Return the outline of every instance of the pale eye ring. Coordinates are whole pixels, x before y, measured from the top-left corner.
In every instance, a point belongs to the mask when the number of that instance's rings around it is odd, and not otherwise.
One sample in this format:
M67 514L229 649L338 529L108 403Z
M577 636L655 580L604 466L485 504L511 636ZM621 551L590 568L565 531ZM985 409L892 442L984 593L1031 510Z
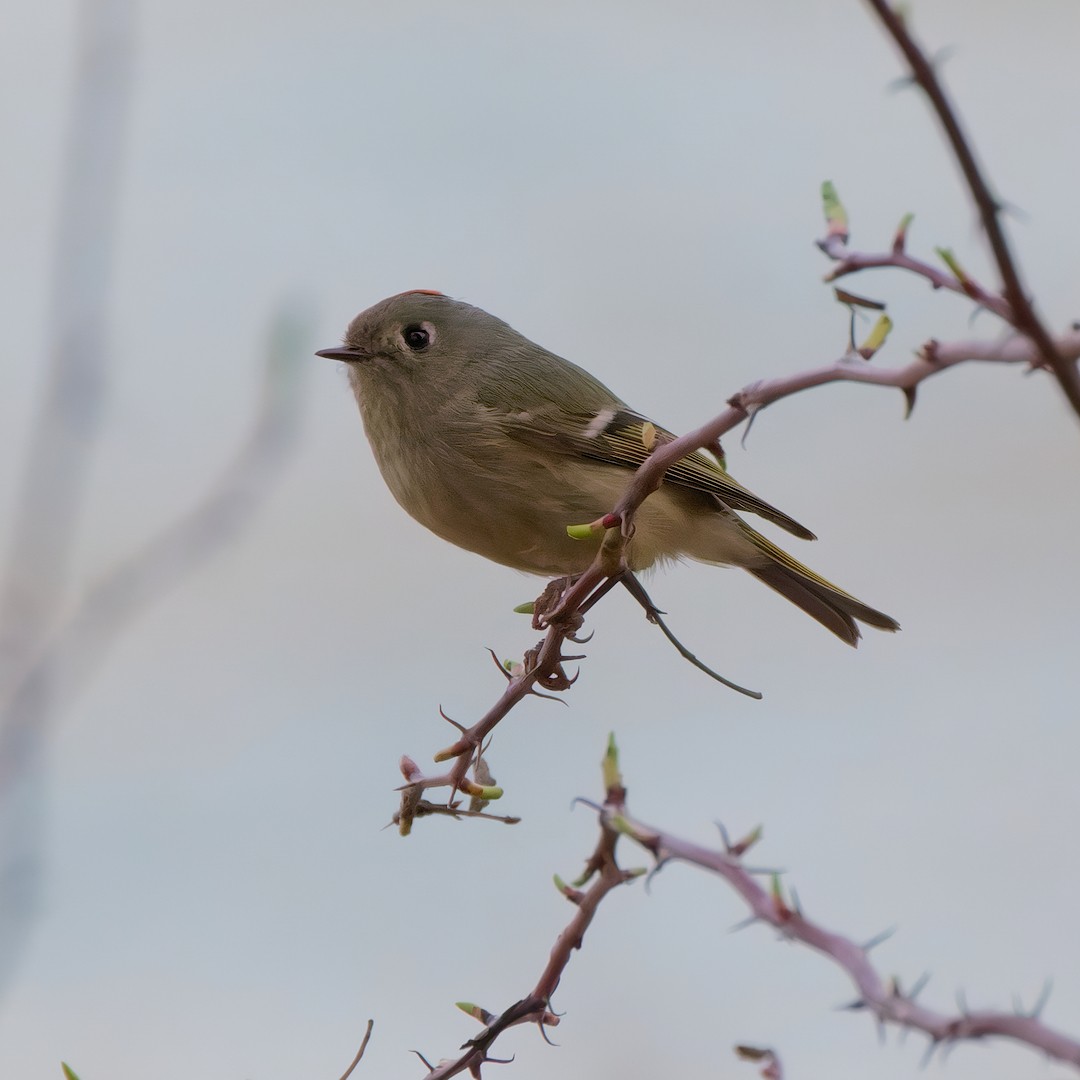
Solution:
M429 322L420 322L406 325L402 330L401 335L406 347L415 352L421 352L427 349L435 340L435 328Z

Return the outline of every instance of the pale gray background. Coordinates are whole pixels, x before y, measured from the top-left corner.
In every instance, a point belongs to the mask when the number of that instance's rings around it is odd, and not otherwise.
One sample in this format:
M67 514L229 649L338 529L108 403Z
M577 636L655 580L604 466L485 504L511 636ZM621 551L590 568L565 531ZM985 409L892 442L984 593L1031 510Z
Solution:
M57 729L48 758L45 906L0 1014L0 1077L56 1077L63 1057L87 1080L336 1078L372 1015L378 1026L361 1077L422 1076L411 1048L446 1057L477 1028L451 1004L466 997L499 1011L532 986L569 911L549 875L575 876L595 837L591 817L569 801L596 794L606 732L617 730L635 812L694 839L765 823L758 861L786 868L809 914L861 938L900 924L877 958L909 982L931 969L927 1003L1005 1006L1056 978L1047 1021L1080 1031L1077 821L1078 426L1048 378L973 366L924 385L914 419L904 424L899 393L858 387L822 388L771 409L730 457L734 475L820 533L797 554L905 625L852 652L745 574L688 565L654 576L651 588L686 642L734 678L767 691L761 704L738 698L684 665L621 595L603 604L570 707L529 702L498 730L492 761L520 827L428 821L407 841L387 829L401 752L423 761L451 736L436 707L466 721L487 707L503 685L482 647L515 656L535 638L511 607L535 594L537 583L439 543L399 512L376 474L341 369L312 357L304 444L253 528L140 621ZM598 375L675 430L701 422L748 380L828 362L844 347L845 315L821 283L819 182L832 177L851 211L856 244L883 247L902 213L914 210L913 250L945 244L993 284L971 209L921 96L887 91L901 67L864 5L852 2L745 4L244 2L143 4L110 338L117 368L77 570L83 586L196 497L246 429L271 310L294 293L317 305L318 326L305 351L334 344L354 312L402 288L437 288L485 307ZM844 978L822 960L759 929L728 935L744 909L720 882L675 866L653 883L610 896L558 993L558 1050L523 1028L497 1046L518 1056L506 1077L755 1076L729 1049L736 1041L776 1045L791 1077L913 1076L926 1041L880 1047L869 1019L832 1011L851 996ZM916 6L917 29L931 46L956 45L947 76L997 187L1029 216L1011 228L1031 286L1054 328L1078 315L1077 4L952 1ZM61 144L73 61L73 3L8 4L0 50L6 317L0 388L0 513L7 514L40 375ZM850 284L889 301L899 329L876 363L899 365L924 338L997 333L962 300L880 273ZM952 1080L1068 1075L1024 1050L961 1046L945 1067Z

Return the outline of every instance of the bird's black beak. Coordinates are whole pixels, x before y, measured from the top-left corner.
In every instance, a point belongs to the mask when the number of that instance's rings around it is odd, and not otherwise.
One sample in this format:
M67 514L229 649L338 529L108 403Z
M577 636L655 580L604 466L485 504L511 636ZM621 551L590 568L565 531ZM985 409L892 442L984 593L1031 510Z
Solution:
M341 346L317 351L314 355L346 362L361 360L365 358L365 354L355 349L344 346Z

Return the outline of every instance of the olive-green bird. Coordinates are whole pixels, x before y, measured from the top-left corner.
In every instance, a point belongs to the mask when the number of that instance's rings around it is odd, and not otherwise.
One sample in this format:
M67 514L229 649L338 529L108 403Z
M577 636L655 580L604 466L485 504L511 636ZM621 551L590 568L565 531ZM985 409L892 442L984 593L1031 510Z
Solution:
M600 518L619 501L631 473L669 433L629 407L587 371L537 345L485 311L432 291L418 290L389 297L358 315L349 325L343 345L317 354L345 362L375 458L394 497L412 517L445 540L517 570L549 576L580 574L593 560L600 540L571 540L566 526ZM747 524L736 511L757 514L803 539L815 539L811 531L738 484L708 453L696 452L670 468L662 485L639 509L625 558L633 571L682 557L745 569L853 646L860 636L857 621L893 632L899 624L809 570Z

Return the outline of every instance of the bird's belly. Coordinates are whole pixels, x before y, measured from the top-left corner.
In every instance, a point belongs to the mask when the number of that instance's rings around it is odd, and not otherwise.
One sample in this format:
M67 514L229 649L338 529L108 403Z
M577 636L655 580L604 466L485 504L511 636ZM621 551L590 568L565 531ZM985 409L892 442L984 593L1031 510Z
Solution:
M632 476L627 469L555 455L516 455L512 472L501 462L487 462L479 455L464 459L450 451L424 454L422 461L380 463L386 482L402 507L421 524L451 543L514 569L549 577L581 573L594 559L603 535L600 531L588 540L573 540L567 534L567 526L593 522L612 510ZM667 484L645 501L635 517L635 532L626 552L629 567L639 571L657 562L687 556L716 563L748 564L757 552L719 511L711 497Z

